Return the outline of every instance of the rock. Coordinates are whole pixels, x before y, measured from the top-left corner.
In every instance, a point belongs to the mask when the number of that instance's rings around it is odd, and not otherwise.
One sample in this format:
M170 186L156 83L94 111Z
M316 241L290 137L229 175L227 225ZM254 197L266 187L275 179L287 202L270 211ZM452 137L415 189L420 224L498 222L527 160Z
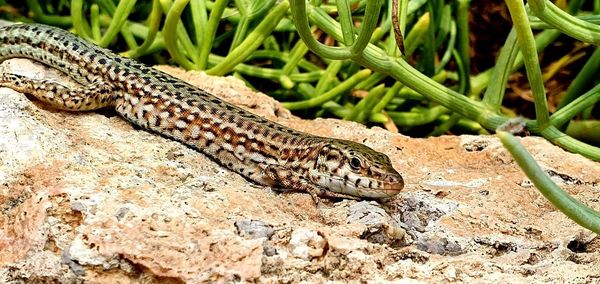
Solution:
M462 249L457 242L449 242L447 238L436 235L429 235L423 234L418 238L417 243L417 248L421 250L425 251L429 253L443 255L457 255L461 253Z
M259 220L249 220L243 219L245 220L239 220L234 223L238 231L238 235L252 239L265 238L270 239L274 233L273 227Z
M360 237L369 241L369 242L381 244L387 244L394 247L399 247L405 245L405 230L401 228L399 223L394 220L389 214L374 201L368 202L362 201L350 205L348 215L348 224L361 224L365 226L365 228Z
M159 67L242 107L295 129L323 136L347 139L363 143L388 155L405 178L406 188L396 199L382 203L325 200L317 207L306 193L280 194L267 188L254 185L195 151L176 142L134 127L110 111L73 113L53 110L7 88L0 88L0 282L131 282L143 279L149 282L184 281L192 283L206 281L307 282L417 279L427 282L545 282L595 282L600 274L600 242L551 206L534 187L523 185L524 175L494 136L472 136L413 139L375 127L367 128L356 123L331 119L303 120L294 117L271 98L251 91L235 78L210 77L200 72L183 72L175 67ZM600 164L566 152L539 137L518 138L548 172L553 174L574 197L600 210ZM18 61L10 66L43 77L63 78L27 61ZM255 219L268 226L254 225Z
M324 255L327 244L327 242L323 236L322 236L316 231L303 228L298 229L293 231L291 237L289 244L290 250L293 256L305 260L310 260L313 258L320 257Z
M273 256L277 254L277 250L269 240L270 240L274 233L274 230L272 226L263 222L259 220L253 220L243 219L235 222L234 224L237 229L237 232L239 236L250 239L264 239L263 245L264 249L263 253L267 256Z

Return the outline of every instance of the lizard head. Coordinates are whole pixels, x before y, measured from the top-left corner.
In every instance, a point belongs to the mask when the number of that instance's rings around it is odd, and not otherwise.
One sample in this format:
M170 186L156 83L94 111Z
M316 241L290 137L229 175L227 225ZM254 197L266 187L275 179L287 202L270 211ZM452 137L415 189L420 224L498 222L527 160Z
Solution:
M318 155L316 164L313 170L309 172L309 179L316 184L321 187L340 194L377 199L393 197L403 189L404 183L402 176L393 168L389 157L370 148L359 143L338 139L326 143L320 150Z

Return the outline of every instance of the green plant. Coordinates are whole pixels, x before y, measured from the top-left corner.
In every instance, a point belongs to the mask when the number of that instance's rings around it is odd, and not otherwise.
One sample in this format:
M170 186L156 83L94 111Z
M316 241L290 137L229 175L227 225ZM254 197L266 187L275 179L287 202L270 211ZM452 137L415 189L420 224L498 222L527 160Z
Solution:
M539 166L531 156L518 141L517 139L508 132L498 130L497 135L515 159L518 164L523 170L539 191L557 208L571 219L580 225L600 235L600 213L581 203L559 187L553 182Z
M509 122L509 117L501 115L500 108L508 76L513 69L520 50L534 98L536 113L536 120L525 120L524 124L529 131L539 134L554 143L574 152L580 153L595 160L600 160L600 149L576 140L565 134L558 128L586 109L594 106L600 97L599 86L578 97L574 94L567 97L570 102L563 103L562 108L551 116L549 114L540 65L538 61L536 42L529 24L526 8L521 0L506 0L514 25L513 30L508 37L497 64L492 72L494 78L501 78L491 84L480 101L442 86L418 71L401 58L391 56L375 45L360 42L362 34L373 34L375 26L366 25L362 27L355 41L349 39L353 32L343 31L349 27L343 24L344 19L341 13L341 25L336 22L318 7L307 6L303 0L290 0L295 23L299 33L310 49L321 56L339 60L350 59L373 70L390 76L432 101L436 102L451 111L479 123L489 130L494 130L501 125ZM499 130L498 135L504 144L538 189L560 210L579 224L597 233L600 232L600 214L577 201L559 188L547 177L531 157L510 134ZM569 30L569 34L592 43L597 43L595 26L580 21L559 10L554 9L552 4L539 0L530 2L537 12L541 20L562 31ZM345 46L334 48L322 45L313 38L309 29L309 20ZM365 17L377 18L383 1L368 1ZM555 18L566 21L575 26L573 30L566 28L564 22ZM573 6L579 4L572 1ZM341 8L345 4L338 4Z

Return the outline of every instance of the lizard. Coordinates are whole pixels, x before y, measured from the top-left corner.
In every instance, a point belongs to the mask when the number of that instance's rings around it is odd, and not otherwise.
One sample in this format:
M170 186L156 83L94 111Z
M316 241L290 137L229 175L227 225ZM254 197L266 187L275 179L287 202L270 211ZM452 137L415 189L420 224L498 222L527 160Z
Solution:
M225 167L259 185L309 193L315 201L318 197L383 199L396 196L404 187L403 177L395 170L388 156L362 144L347 140L316 136L286 127L231 104L199 88L132 59L120 56L107 49L95 45L65 30L41 24L16 24L0 27L0 62L13 58L26 58L58 70L77 82L77 86L67 86L51 80L30 78L19 74L5 73L0 74L0 85L27 94L57 109L69 111L91 111L103 108L112 108L121 116L137 126L173 139L201 152Z

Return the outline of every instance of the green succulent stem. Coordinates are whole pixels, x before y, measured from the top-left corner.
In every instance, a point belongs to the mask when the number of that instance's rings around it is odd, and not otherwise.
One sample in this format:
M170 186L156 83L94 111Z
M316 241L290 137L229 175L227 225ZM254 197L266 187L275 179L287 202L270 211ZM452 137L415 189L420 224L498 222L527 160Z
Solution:
M497 135L513 157L517 163L540 192L547 199L558 209L573 221L597 234L600 234L600 213L585 205L580 202L556 185L544 171L540 167L533 158L514 136L507 132L502 131L498 131Z

